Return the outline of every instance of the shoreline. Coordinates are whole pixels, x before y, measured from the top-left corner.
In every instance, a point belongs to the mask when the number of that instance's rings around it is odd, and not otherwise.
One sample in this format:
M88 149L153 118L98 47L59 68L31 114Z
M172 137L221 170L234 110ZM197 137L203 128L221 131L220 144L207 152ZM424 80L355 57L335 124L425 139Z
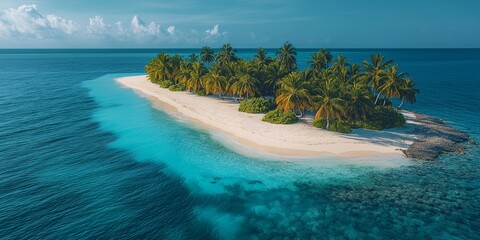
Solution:
M411 146L417 137L413 133L417 125L422 124L417 121L413 113L404 111L407 122L405 127L377 131L362 129L355 129L351 134L340 134L316 128L309 123L309 119L303 119L297 123L289 125L278 125L262 122L261 119L264 114L249 114L238 111L238 105L232 101L222 100L213 96L200 96L187 92L172 92L148 81L146 76L135 76L114 79L122 86L129 88L147 97L152 103L157 108L182 119L187 119L194 123L195 127L206 130L222 144L239 153L251 156L263 156L301 159L335 157L344 159L363 158L372 158L384 155L389 155L399 157L404 157L403 152Z

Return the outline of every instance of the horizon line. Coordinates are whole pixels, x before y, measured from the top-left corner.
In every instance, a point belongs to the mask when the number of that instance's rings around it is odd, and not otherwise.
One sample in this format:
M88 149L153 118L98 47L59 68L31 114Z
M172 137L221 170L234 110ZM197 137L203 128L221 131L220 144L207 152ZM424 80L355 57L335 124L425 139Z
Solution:
M400 47L381 47L377 48L369 47L364 48L336 47L331 48L317 47L296 47L297 50L313 50L317 49L338 50L376 50L380 49L385 50L476 50L480 49L480 47L425 47L410 47L406 48ZM81 47L79 48L0 48L0 51L7 50L184 50L189 49L196 50L200 50L204 47L188 47L158 48L138 48L134 47L130 48L94 48ZM252 50L261 48L266 49L279 49L279 47L237 47L239 48L234 47L234 49L245 50ZM213 49L221 49L221 47L210 47Z

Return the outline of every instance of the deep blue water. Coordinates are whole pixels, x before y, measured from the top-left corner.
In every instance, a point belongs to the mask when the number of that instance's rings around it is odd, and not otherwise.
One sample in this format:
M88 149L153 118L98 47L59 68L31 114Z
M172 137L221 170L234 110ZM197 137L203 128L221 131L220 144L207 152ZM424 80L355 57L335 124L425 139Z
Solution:
M404 167L357 166L334 159L324 159L313 162L295 163L245 157L225 148L207 133L152 107L149 101L116 84L114 78L142 73L145 64L161 50L0 50L0 239L116 239L270 239L274 238L333 239L480 239L480 151L478 146L469 145L467 154L442 156L436 163L412 162ZM408 108L445 119L451 124L478 139L480 135L480 76L480 50L333 50L334 55L343 54L356 63L378 51L395 60L403 71L409 72L421 90L417 104ZM300 67L304 67L313 50L301 50L298 55ZM248 58L254 54L254 50L240 50L238 55ZM196 50L185 49L168 51L187 55Z

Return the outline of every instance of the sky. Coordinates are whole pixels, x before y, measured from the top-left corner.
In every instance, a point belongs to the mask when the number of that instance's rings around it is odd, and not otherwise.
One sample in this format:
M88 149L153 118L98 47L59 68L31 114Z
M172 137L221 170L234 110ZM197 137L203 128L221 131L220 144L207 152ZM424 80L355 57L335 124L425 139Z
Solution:
M133 0L0 0L0 48L196 48L204 46L218 47L227 42L238 48L277 48L286 41L292 42L297 48L480 48L480 0L305 0Z

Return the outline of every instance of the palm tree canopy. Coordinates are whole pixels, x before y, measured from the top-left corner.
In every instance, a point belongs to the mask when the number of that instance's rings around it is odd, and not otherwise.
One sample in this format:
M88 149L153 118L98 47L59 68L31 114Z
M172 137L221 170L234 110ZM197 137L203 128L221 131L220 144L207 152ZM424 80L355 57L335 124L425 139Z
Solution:
M398 72L398 65L388 65L386 70L383 73L384 80L383 84L379 87L379 91L383 94L382 95L386 96L390 98L394 98L395 97L400 98L402 82L403 82L406 75L406 74L402 72Z
M341 93L338 87L334 77L332 74L329 74L325 80L323 85L321 88L321 94L317 97L318 101L315 105L317 110L315 118L326 117L328 122L329 117L340 119L345 114L345 110L344 106L345 102L340 95Z
M178 72L176 76L178 82L182 83L186 83L190 77L191 65L192 64L188 61L184 61L180 63L180 64Z
M387 66L391 64L394 61L390 60L384 62L385 57L379 54L375 54L371 56L371 61L366 61L368 60L363 61L363 63L365 71L364 77L366 81L370 83L370 84L374 90L378 90L378 87L382 84L383 78L382 74L386 70Z
M151 60L150 64L146 66L147 75L150 80L150 81L155 82L163 80L171 79L173 71L171 64L171 58L168 54L164 53L162 53L157 55L156 59Z
M285 112L299 110L303 113L305 109L309 107L311 103L311 96L308 90L308 82L309 74L304 72L295 71L282 78L278 84L280 87L276 99L277 109L283 109Z
M255 78L248 74L242 74L236 77L234 84L233 82L230 87L230 92L235 95L237 95L240 97L252 97L259 93L259 86L258 88L259 81Z
M355 119L353 120L365 120L370 113L372 112L373 108L373 104L372 95L369 90L365 83L360 81L357 81L350 87L347 93L347 97L348 101L346 101L346 115L349 120Z
M204 76L205 82L205 89L207 94L212 93L217 93L221 95L225 94L227 84L226 77L225 78L222 74L221 68L217 65L214 65L210 71L209 73Z
M281 65L277 62L273 62L267 66L265 74L265 84L268 86L275 92L277 85L278 82L284 77L288 74L286 70L280 66Z
M207 71L206 70L202 63L198 62L193 62L189 73L189 78L186 85L187 89L191 90L195 92L203 88L203 78Z
M345 110L343 106L343 101L342 99L337 97L333 98L329 97L330 96L326 96L322 98L321 99L319 103L319 107L316 113L315 118L318 118L325 117L328 119L333 117L339 120L341 120L342 117L345 112Z
M189 56L189 61L193 62L197 62L198 60L198 56L194 53Z
M277 60L280 64L280 66L283 66L286 70L291 71L297 68L296 56L297 54L296 49L291 43L287 42L285 42L283 46L276 52Z
M409 78L405 78L401 87L400 94L400 98L412 104L416 102L416 94L420 92L418 88L417 90L415 87L416 84Z
M204 63L210 64L211 63L215 61L215 55L213 49L207 46L203 46L200 53L200 60Z
M257 62L261 65L266 66L272 62L272 58L268 56L264 48L260 48L257 50L257 54L253 57L252 61Z
M341 55L340 55L337 57L338 58L333 60L334 64L333 63L332 68L335 72L336 71L341 68L345 67L349 67L349 62L348 60L345 56Z
M323 69L327 68L333 57L329 51L325 49L322 49L312 55L312 59L307 62L310 64L311 69L318 71L320 71Z
M227 64L232 62L236 62L238 59L235 55L236 50L233 49L231 45L232 44L224 44L217 54L216 58L218 62L222 65Z

